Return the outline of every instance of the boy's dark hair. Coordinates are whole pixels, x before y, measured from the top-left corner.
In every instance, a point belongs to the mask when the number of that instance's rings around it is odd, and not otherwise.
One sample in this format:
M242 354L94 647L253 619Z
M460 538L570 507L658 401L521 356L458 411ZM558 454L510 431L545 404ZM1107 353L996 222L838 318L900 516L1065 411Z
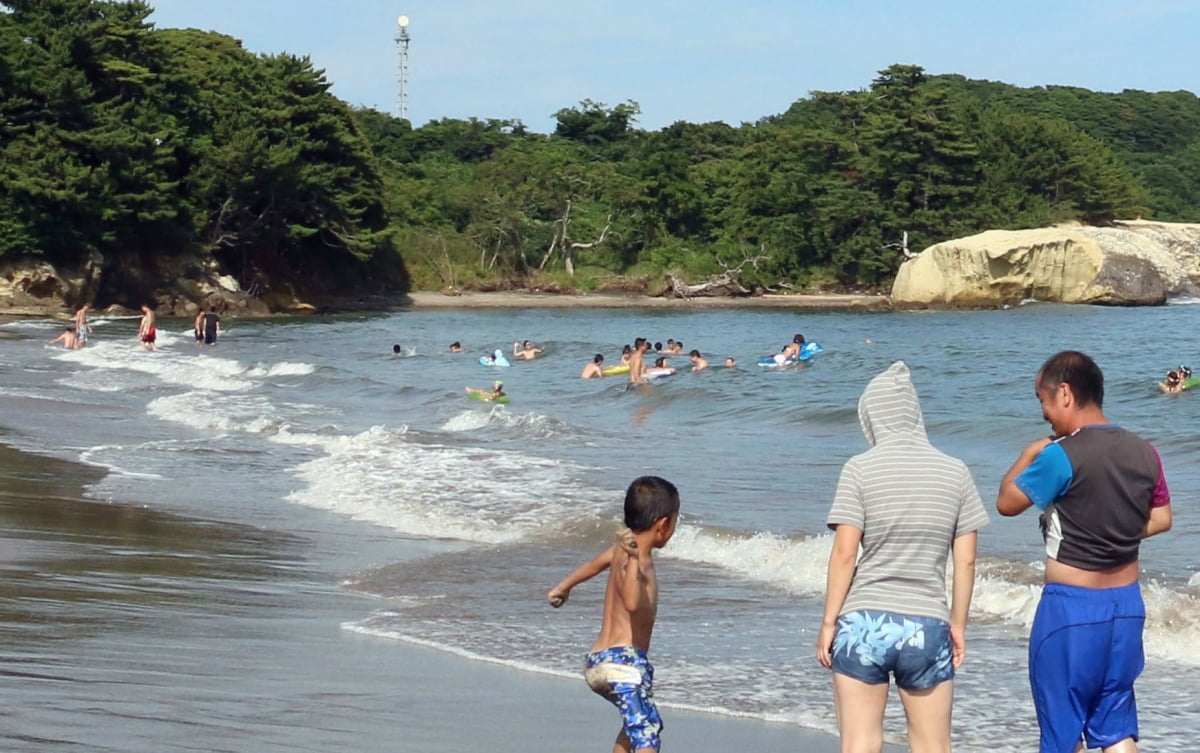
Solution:
M1102 372L1093 359L1080 351L1062 351L1050 357L1039 370L1038 384L1045 390L1056 390L1060 384L1068 384L1079 403L1084 406L1094 404L1098 409L1102 407L1104 395L1104 381Z
M624 504L624 524L636 533L648 530L660 519L678 516L680 501L678 491L672 483L658 476L641 476L631 483L626 492Z
M654 344L654 350L657 351L661 351L662 349L662 343L656 341Z
M402 349L400 345L398 344L394 344L392 349L394 354L398 354L400 353Z
M655 368L664 368L666 365L666 358L661 356L655 359Z
M702 357L700 351L696 349L694 349L689 353L689 357L693 357L700 358Z
M604 357L602 354L596 353L593 360L594 364L599 364L604 361Z

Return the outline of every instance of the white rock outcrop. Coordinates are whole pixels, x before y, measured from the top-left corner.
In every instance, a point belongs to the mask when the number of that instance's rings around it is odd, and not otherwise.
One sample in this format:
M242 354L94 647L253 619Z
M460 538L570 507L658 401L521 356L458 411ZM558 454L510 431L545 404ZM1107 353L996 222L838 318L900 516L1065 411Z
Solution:
M1014 231L994 230L933 245L902 264L892 288L892 303L898 306L995 306L1030 300L1113 305L1159 305L1169 297L1200 294L1200 224L1160 223L1137 220L1118 223L1110 227L1064 226Z

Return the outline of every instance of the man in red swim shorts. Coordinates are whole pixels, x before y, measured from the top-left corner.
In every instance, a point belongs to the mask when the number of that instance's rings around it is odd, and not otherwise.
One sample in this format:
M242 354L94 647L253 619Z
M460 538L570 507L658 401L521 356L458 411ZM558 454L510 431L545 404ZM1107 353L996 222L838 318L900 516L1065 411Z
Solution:
M155 311L146 305L140 306L143 314L140 324L138 334L144 348L148 350L156 350L156 340Z

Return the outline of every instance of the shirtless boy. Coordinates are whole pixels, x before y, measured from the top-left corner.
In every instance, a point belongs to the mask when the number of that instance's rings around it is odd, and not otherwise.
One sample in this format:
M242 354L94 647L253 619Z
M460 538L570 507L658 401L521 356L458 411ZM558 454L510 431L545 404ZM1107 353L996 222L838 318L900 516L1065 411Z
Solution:
M708 362L702 356L699 350L694 349L689 353L689 358L692 364L693 364L692 371L699 371L708 367Z
M204 337L203 329L205 316L203 308L201 307L194 320L194 332L195 344L199 345L203 343Z
M607 570L609 574L605 592L603 617L600 632L587 656L584 677L590 688L616 706L622 715L622 729L615 741L613 753L660 751L662 722L653 698L653 668L647 656L657 609L658 585L652 556L653 550L665 546L675 532L680 502L676 486L658 476L643 476L634 480L627 489L624 504L624 522L619 541L577 569L548 593L549 604L558 608L566 602L573 587Z
M522 357L528 360L533 360L538 354L543 352L543 349L534 347L530 340L526 340L521 343L514 342L513 347L513 355Z
M602 369L604 358L602 354L595 354L593 361L585 366L581 374L581 378L585 379L594 378L598 378L603 376Z
M648 348L648 343L646 339L640 337L635 339L633 354L631 356L629 360L630 369L629 374L629 381L634 384L640 383L645 381L645 369L644 354Z
M67 326L61 335L49 343L52 344L63 343L64 348L69 349L79 349L84 345L77 336L75 329L71 326Z
M76 312L74 317L76 338L78 339L78 347L82 347L88 343L88 337L93 331L91 326L87 320L87 314L91 307L87 304L83 304Z

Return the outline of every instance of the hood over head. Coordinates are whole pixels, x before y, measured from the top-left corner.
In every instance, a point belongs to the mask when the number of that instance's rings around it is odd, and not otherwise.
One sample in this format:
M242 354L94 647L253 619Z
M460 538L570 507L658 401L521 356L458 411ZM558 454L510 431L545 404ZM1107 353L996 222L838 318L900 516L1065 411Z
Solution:
M912 383L909 369L903 361L898 361L870 381L859 400L858 411L861 426L868 442L873 446L892 439L905 437L927 442L925 427L917 395Z

